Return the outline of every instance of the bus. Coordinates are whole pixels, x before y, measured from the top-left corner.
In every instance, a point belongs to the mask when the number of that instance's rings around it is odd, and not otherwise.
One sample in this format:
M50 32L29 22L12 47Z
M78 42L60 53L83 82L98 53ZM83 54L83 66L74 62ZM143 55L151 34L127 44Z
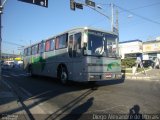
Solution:
M60 34L41 41L38 43L29 46L24 49L24 69L31 75L41 75L50 77L57 78L65 85L69 80L74 81L80 82L84 82L88 81L89 82L93 81L93 82L105 80L118 80L122 78L121 69L121 60L118 54L118 35L115 33L96 29L87 27L83 27L81 28L77 28L64 32Z

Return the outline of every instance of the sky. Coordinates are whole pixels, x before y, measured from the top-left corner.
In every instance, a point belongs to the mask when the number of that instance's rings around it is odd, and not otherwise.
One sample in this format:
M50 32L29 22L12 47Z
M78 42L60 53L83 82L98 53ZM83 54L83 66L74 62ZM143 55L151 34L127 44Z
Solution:
M19 0L7 0L3 10L2 19L2 53L10 53L19 54L21 50L21 46L27 46L31 44L35 43L60 33L73 28L87 26L109 31L111 30L111 24L110 20L106 17L100 14L94 10L88 7L84 6L83 10L77 9L74 11L70 9L70 0L48 0L48 8L43 7L18 1ZM110 4L112 3L116 6L118 6L114 8L119 10L119 14L118 18L119 22L119 41L125 41L139 39L143 41L153 40L160 35L160 0L93 0L96 4L96 6L101 6L101 9L96 8L111 18L111 9ZM86 0L74 0L80 3Z

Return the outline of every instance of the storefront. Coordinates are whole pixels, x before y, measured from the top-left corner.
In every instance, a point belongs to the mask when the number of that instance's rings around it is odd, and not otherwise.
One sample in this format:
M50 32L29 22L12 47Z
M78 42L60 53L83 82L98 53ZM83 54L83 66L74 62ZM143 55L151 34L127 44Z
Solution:
M146 41L148 42L143 42L143 59L146 60L155 60L155 58L158 58L156 57L160 58L160 41Z
M130 40L132 41L128 41L120 42L119 45L119 54L120 54L122 59L127 58L136 58L138 56L142 56L143 49L142 51L143 48L142 43L142 41L140 40Z

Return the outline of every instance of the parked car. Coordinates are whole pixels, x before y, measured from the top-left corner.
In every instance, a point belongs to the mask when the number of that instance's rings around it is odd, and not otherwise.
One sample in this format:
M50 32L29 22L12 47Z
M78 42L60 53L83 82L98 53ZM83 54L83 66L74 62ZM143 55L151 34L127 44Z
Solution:
M7 64L2 64L2 69L10 69L10 66Z
M15 64L14 61L4 61L3 65L6 66L10 67L8 68L13 68Z
M152 67L153 68L155 63L154 62L153 60L143 60L142 62L144 67Z

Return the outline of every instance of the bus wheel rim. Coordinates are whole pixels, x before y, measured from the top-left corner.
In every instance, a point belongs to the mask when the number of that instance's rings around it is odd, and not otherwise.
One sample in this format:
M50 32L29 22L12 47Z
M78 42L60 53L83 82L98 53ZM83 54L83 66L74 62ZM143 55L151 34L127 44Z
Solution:
M61 77L61 81L64 83L66 83L67 79L67 75L66 72L62 72Z

